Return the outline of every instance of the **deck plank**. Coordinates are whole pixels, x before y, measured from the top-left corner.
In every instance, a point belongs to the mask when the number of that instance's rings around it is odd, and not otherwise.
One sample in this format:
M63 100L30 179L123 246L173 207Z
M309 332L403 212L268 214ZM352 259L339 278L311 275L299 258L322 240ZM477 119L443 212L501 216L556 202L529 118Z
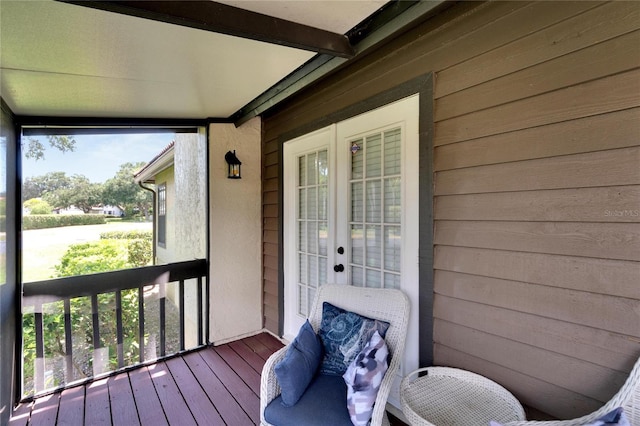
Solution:
M84 423L85 395L85 386L78 386L73 388L65 389L61 394L59 404L57 425L72 426L82 426Z
M33 402L27 402L25 403L20 403L13 411L10 419L8 425L11 426L25 426L28 424L31 412L33 406Z
M211 425L252 426L259 423L259 389L260 373L265 360L276 350L283 346L274 336L262 334L214 348L208 347L174 358L120 373L50 395L35 398L34 402L20 404L14 411L9 426L83 425L102 426L141 424L145 426L188 425L204 424Z
M247 426L254 424L247 414L234 398L233 396L209 367L202 357L199 353L192 353L183 357L185 361L202 387L209 396L225 423L229 425Z
M47 426L56 424L59 400L60 395L56 393L56 394L47 395L36 399L31 414L30 425L37 426Z
M235 397L238 402L245 410L255 424L259 424L260 417L259 410L259 398L256 394L233 370L222 358L215 350L206 350L200 352L204 360L214 372L229 391Z
M105 378L92 382L86 387L85 398L85 424L89 425L104 426L111 426L111 412L108 385L107 383L108 379Z
M258 373L228 345L215 348L215 350L235 372L252 390L259 398L260 392L260 374Z
M172 375L193 416L198 424L224 425L223 420L194 375L187 365L182 357L176 357L165 362Z
M109 394L111 406L117 408L112 410L112 422L114 426L124 425L131 426L140 424L133 394L127 373L114 376L108 379Z
M151 374L151 378L164 411L167 416L168 424L183 425L197 425L197 424L168 368L164 362L157 362L155 366L154 370Z
M150 376L150 370L153 371L153 366L149 367L146 366L129 372L129 378L131 385L138 412L143 414L139 416L142 426L159 426L168 425L166 417Z
M262 333L260 334L255 336L258 340L274 352L283 347L283 343L277 339L272 335L268 333Z
M238 341L229 344L230 347L244 360L259 374L261 374L262 370L265 363L265 359L260 356L246 344L242 341Z
M273 355L274 350L268 347L263 343L260 340L257 336L253 336L242 340L246 345L258 355L266 361L272 353ZM281 342L281 347L283 346Z

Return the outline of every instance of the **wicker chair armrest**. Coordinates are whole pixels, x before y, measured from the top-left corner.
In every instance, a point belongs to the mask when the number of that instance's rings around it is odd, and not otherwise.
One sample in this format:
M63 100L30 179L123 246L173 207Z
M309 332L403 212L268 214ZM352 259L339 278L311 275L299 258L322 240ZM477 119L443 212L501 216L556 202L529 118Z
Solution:
M260 399L260 410L261 424L264 425L269 425L264 418L264 411L268 404L280 394L281 390L276 377L274 367L280 361L285 357L289 345L287 345L272 354L266 361L263 367L261 376Z

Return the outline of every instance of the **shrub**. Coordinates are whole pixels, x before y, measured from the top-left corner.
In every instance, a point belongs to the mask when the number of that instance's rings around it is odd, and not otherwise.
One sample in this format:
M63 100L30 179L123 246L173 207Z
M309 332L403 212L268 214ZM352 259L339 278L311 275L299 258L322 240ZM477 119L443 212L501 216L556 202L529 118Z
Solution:
M58 277L63 277L96 273L123 269L129 267L127 245L126 241L112 240L99 240L101 241L75 244L71 244L61 259L60 264L55 266Z
M104 215L61 215L54 214L50 215L29 215L23 217L23 229L25 230L51 228L58 227L83 225L102 224L106 223Z
M153 235L152 231L109 231L107 232L100 233L100 239L129 239L127 240L138 239L152 241Z
M150 231L110 231L101 233L100 236L101 240L127 240L128 264L129 262L130 267L145 266L149 265L152 260L152 245L153 233Z
M152 260L152 244L151 240L141 239L133 239L128 241L127 247L128 251L128 261L130 265L135 266L146 266L150 264Z
M51 214L52 208L50 204L44 200L36 198L33 198L28 200L23 203L23 207L29 209L31 215L46 215Z

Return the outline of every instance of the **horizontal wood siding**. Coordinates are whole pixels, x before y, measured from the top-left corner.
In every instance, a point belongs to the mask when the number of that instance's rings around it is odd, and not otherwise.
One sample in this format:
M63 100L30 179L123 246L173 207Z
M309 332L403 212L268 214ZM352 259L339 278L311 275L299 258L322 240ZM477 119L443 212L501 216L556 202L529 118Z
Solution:
M640 353L640 2L505 2L460 2L333 75L267 114L264 121L263 164L268 174L263 183L265 250L265 321L275 327L278 322L278 244L279 162L282 137L303 126L427 72L435 72L434 135L434 349L435 363L470 369L504 384L525 404L559 418L572 418L598 408L617 391Z
M640 352L640 30L640 4L612 2L579 7L561 21L538 21L539 27L506 44L489 47L485 38L477 38L485 52L439 72L436 79L434 159L435 179L435 258L434 339L436 363L471 369L492 377L511 389L523 403L560 418L575 417L597 409L619 389Z

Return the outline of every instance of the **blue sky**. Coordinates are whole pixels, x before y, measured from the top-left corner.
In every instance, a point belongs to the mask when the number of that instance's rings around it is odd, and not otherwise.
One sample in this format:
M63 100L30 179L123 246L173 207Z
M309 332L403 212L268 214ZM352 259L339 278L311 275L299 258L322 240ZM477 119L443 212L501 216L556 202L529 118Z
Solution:
M23 158L22 169L23 180L29 177L40 176L50 172L64 171L68 176L79 174L86 176L91 182L102 183L114 176L119 169L121 164L128 162L148 162L173 140L174 134L164 133L160 134L133 134L97 135L93 136L81 135L75 136L76 144L75 151L63 153L49 146L46 137L38 138L46 148L44 159L36 160Z

